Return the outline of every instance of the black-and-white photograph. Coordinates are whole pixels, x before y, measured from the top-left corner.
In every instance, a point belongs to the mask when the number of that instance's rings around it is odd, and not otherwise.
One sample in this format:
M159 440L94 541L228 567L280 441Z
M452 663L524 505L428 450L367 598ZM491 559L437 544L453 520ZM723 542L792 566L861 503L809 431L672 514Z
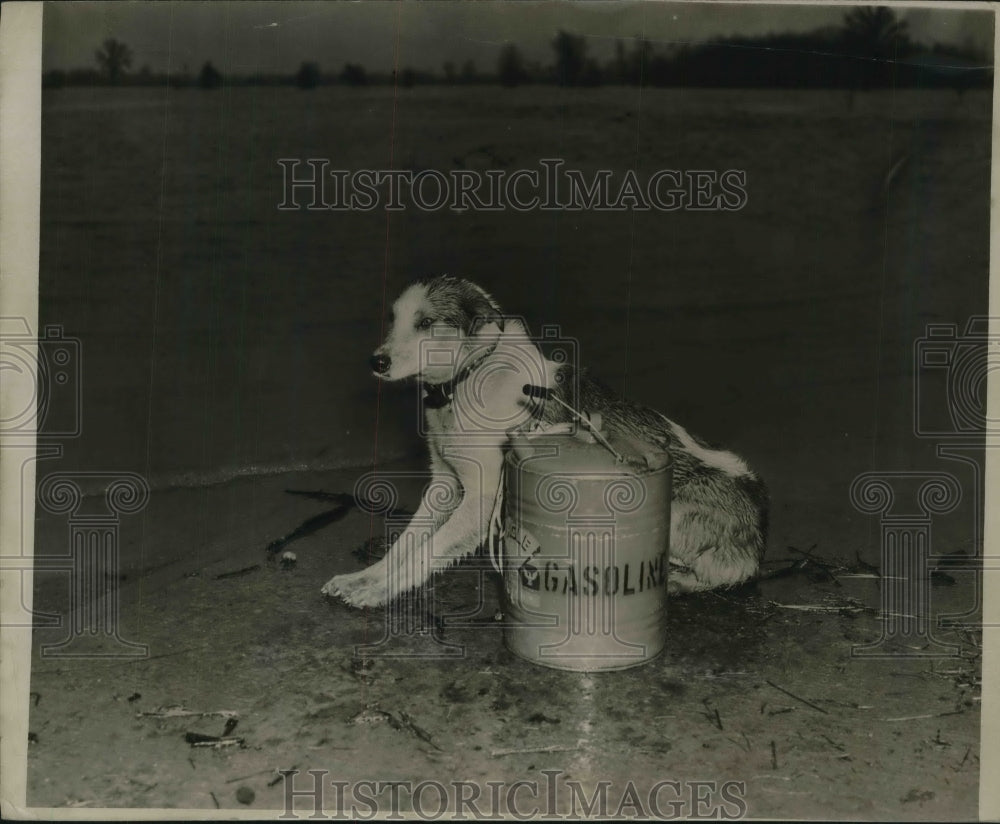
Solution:
M451 0L420 2L169 2L10 3L4 14L4 262L0 340L3 463L4 817L226 817L271 814L342 818L979 820L1000 815L991 781L996 676L1000 545L989 512L1000 445L1000 298L989 293L995 9L983 5ZM13 34L30 17L38 26L35 62L13 61Z

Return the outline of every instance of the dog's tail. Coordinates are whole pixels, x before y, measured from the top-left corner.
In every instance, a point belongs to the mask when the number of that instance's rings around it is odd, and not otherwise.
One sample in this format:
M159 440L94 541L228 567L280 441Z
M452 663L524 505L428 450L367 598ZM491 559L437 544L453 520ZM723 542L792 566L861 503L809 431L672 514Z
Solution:
M681 448L690 455L705 465L719 470L732 477L749 476L755 476L743 459L729 451L713 448L688 432L684 427L670 419L662 413L658 413L668 425Z

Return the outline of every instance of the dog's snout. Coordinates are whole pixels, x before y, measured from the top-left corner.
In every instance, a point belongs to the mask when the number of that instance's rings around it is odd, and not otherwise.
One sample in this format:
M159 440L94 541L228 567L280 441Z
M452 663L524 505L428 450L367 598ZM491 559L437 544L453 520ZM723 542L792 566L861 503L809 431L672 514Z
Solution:
M392 361L388 355L376 353L370 357L369 362L373 371L378 374L385 374L389 369Z

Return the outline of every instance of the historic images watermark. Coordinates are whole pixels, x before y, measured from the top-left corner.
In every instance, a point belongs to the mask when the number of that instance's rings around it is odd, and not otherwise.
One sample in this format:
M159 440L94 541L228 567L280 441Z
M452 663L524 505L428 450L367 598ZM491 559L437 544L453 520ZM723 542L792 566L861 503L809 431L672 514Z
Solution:
M302 778L298 769L279 770L284 782L284 811L278 818L324 818L334 820L401 820L415 816L422 820L479 820L509 817L517 820L554 819L693 819L737 820L747 816L746 782L734 780L658 780L646 788L630 780L623 785L605 779L585 782L565 776L564 770L540 770L541 779L478 782L455 780L366 780L350 782L334 779L326 769L308 770Z
M355 655L364 658L401 658L450 659L465 656L465 647L444 640L445 617L440 615L432 577L409 589L405 587L405 581L421 580L420 570L434 567L434 533L459 504L462 494L457 486L426 472L380 471L364 474L355 484L353 496L357 508L383 518L384 530L382 543L386 551L402 542L404 563L401 567L387 565L385 569L387 592L402 591L400 597L389 600L382 608L383 624L381 635L368 643L354 646ZM416 514L399 509L400 489L415 480L426 480L421 503ZM483 610L484 581L480 580L478 604L466 614L446 616L451 628L463 625L462 617L477 617ZM406 639L422 635L425 642L413 647L406 644Z
M55 515L67 515L69 523L69 556L48 554L36 557L36 563L42 568L66 571L70 576L69 632L62 642L42 646L41 657L135 658L148 656L148 645L127 641L120 633L119 589L120 571L120 517L141 511L148 503L149 489L145 480L135 473L113 472L61 473L48 474L39 486L37 501L41 509ZM98 511L84 505L84 485L96 481L105 487L103 505Z
M861 512L880 515L882 633L875 643L853 646L852 655L859 657L941 657L958 655L958 646L935 639L932 622L930 570L937 558L932 551L932 518L952 512L964 499L972 502L974 553L962 562L951 559L952 569L962 569L975 575L975 601L964 614L937 616L937 626L977 628L984 572L989 569L983 547L983 500L986 450L1000 448L1000 420L990 418L987 406L987 387L990 374L1000 371L1000 336L989 328L1000 329L1000 319L974 315L961 332L956 324L928 324L924 336L914 342L913 430L915 437L937 441L937 456L971 465L973 472L972 490L964 490L952 474L939 471L890 471L862 473L854 480L850 493L852 505Z
M881 520L881 609L882 631L879 639L871 644L853 645L853 657L945 657L958 655L959 645L942 643L933 636L929 574L932 516L951 512L961 500L961 489L957 480L947 472L890 472L866 473L855 479L851 489L852 504L861 512L879 515ZM910 493L908 504L899 505L897 501L904 489Z
M65 439L79 436L81 432L81 388L82 368L81 345L80 340L65 335L61 325L47 325L39 336L33 332L25 317L1 317L0 322L0 370L6 396L23 399L23 403L8 408L0 419L0 435L5 445L22 441Z
M7 406L0 424L0 443L14 454L22 450L20 518L22 539L17 552L0 554L0 569L17 572L21 579L19 616L9 626L66 627L68 631L63 641L42 646L42 657L79 657L130 658L147 656L148 647L122 638L119 623L119 537L120 517L141 511L148 501L149 489L145 479L131 472L54 472L38 481L36 501L40 511L69 517L66 552L32 552L25 521L31 519L29 488L35 462L61 456L63 441L80 436L82 429L82 348L80 340L65 335L61 326L51 324L36 336L25 317L0 318L0 373L10 397L16 397L21 403ZM62 615L42 613L29 607L26 592L30 573L53 572L65 574L69 582L68 627ZM94 506L94 490L103 492L103 506Z
M981 441L984 436L1000 436L1000 419L988 418L986 390L989 373L1000 371L1000 334L990 334L990 318L982 315L969 318L963 331L955 324L927 324L924 337L916 340L914 348L914 432L918 437L938 440L977 439ZM1000 319L993 320L1000 326Z
M341 211L369 211L382 208L388 211L402 211L412 207L426 212L447 208L459 211L572 211L589 210L613 212L636 211L738 211L747 204L747 173L743 170L691 170L661 169L642 177L634 170L602 169L590 172L565 167L565 160L553 158L540 159L536 168L474 170L330 169L330 158L283 158L276 160L282 171L280 210Z

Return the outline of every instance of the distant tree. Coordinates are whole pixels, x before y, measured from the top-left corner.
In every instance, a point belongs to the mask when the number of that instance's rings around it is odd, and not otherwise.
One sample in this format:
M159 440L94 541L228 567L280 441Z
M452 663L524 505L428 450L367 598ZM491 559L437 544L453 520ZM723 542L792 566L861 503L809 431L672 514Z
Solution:
M635 45L632 53L628 55L626 64L627 82L633 85L648 84L655 79L650 77L652 65L655 59L651 41L641 36L636 38ZM665 61L661 59L658 67L662 68Z
M417 73L411 68L405 68L397 74L397 78L400 86L407 88L411 88L417 83Z
M855 7L845 14L843 21L842 41L848 53L868 62L860 67L861 86L882 85L888 83L892 70L892 61L905 55L911 48L906 21L900 20L893 9L884 6Z
M479 78L477 69L474 61L470 59L464 62L461 71L461 80L465 83L473 83L477 82Z
M635 83L660 87L674 85L677 79L676 60L666 56L653 53L643 62L641 72L636 75Z
M497 75L501 85L508 87L514 87L527 81L528 75L520 52L514 44L507 44L501 49L498 59Z
M347 85L352 86L362 86L366 84L368 80L366 71L362 65L347 63L344 67L340 74L340 80Z
M117 84L123 75L132 64L133 58L132 50L125 44L113 38L104 40L102 47L95 51L95 58L101 71L112 84Z
M882 6L855 7L845 14L843 23L845 41L877 57L890 57L899 45L908 44L907 22L900 19L891 8Z
M556 53L556 72L557 82L561 85L570 86L579 85L583 79L587 63L586 52L587 48L585 38L560 30L552 42L553 47Z
M313 89L319 84L321 76L319 66L314 62L303 62L300 66L295 76L295 83L298 88L303 89Z
M615 58L609 63L607 75L608 79L614 82L623 84L627 82L627 63L625 45L621 39L615 41Z
M443 71L446 82L450 84L456 83L457 75L456 67L453 61L446 61L443 65Z
M221 85L223 79L221 73L214 67L210 61L206 61L199 74L198 81L198 85L203 89L213 89Z

